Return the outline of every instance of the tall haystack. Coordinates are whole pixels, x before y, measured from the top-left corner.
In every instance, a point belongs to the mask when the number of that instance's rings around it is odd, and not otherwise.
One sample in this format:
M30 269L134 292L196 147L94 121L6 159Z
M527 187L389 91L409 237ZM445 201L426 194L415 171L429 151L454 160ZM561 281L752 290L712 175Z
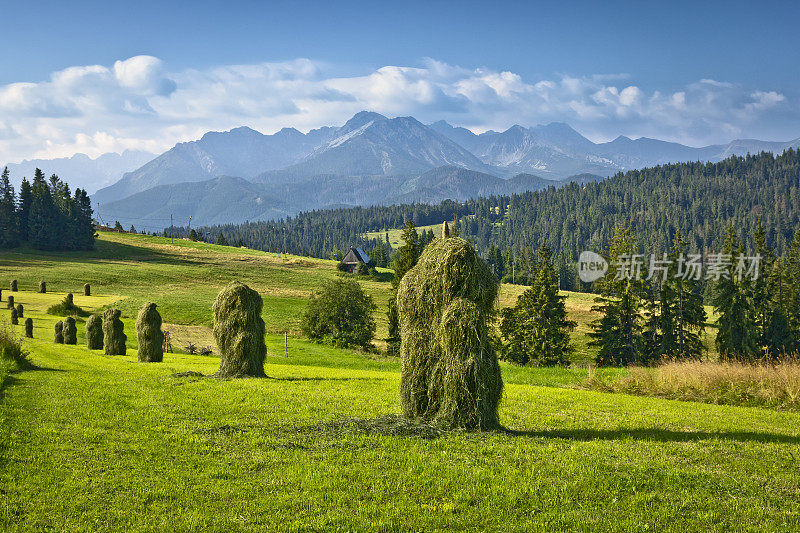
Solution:
M10 321L12 325L17 325L19 324L18 317L18 313L16 307L12 307L11 309L10 316Z
M221 357L221 364L216 376L221 377L241 377L245 376L264 377L264 362L266 354L265 335L265 324L261 317L262 299L259 294L242 283L234 282L221 291L212 307L213 317L213 331Z
M64 344L63 327L63 321L59 321L55 323L54 328L55 333L54 340L55 343Z
M39 293L44 294L47 292L46 286L46 282L44 281L40 281L39 284Z
M74 317L66 317L63 322L63 327L62 331L64 344L75 345L77 344L77 331L76 322Z
M141 362L163 362L163 349L164 335L161 328L162 324L162 319L156 308L156 304L152 303L147 303L140 308L137 318L136 325L136 329L138 341L138 360Z
M7 308L9 309L13 309L15 306L14 296L13 295L9 295L8 297L7 304Z
M84 286L84 296L91 296L91 288L89 283L86 283Z
M0 288L0 301L2 301L2 288Z
M24 318L24 309L23 304L19 303L21 304L17 304L16 307L18 318Z
M98 350L103 349L104 343L104 337L102 325L102 320L100 316L96 314L94 314L87 318L85 328L85 333L88 349L93 350Z
M11 281L10 286L10 291L13 292L17 292L17 280L15 279Z
M25 337L29 338L33 338L33 323L32 318L27 318L25 321L24 325L25 329Z
M107 355L126 355L126 344L127 338L124 332L124 323L120 320L121 314L121 310L111 308L105 311L103 315L103 321L102 326L104 338L104 353Z
M421 420L448 428L487 429L498 427L498 407L502 392L502 380L496 355L489 339L489 325L498 291L498 283L490 268L477 254L470 244L458 237L449 237L449 229L445 224L442 237L429 244L415 266L405 274L398 289L397 300L401 326L401 399L403 415L407 418Z

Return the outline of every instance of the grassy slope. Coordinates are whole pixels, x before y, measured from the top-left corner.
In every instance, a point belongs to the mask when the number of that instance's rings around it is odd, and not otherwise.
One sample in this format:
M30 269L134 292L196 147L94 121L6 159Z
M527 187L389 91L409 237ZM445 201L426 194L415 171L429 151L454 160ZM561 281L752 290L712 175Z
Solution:
M664 531L754 529L785 531L800 528L800 475L795 459L800 453L800 414L615 395L532 385L567 382L574 371L525 369L503 366L506 388L500 418L519 434L457 434L434 439L337 432L310 425L348 417L373 417L399 411L397 362L290 339L290 358L283 358L279 335L269 335L268 379L227 381L169 377L176 371L196 370L210 375L217 367L216 358L171 354L163 364L137 364L133 348L124 358L51 343L53 318L42 311L88 279L98 297L76 296L76 304L93 309L119 298L130 316L138 303L153 296L169 321L207 325L210 300L229 274L254 284L265 296L267 326L275 333L298 306L282 287L305 292L330 273L330 264L315 261L282 263L269 255L180 243L181 255L154 239L150 250L131 244L140 237L106 235L96 259L67 255L0 255L0 279L16 277L26 289L45 278L53 294L16 293L37 326L34 340L24 342L39 370L10 374L0 407L0 529L119 530L379 529L634 530ZM136 345L130 318L126 320L131 349ZM152 283L172 286L153 295Z

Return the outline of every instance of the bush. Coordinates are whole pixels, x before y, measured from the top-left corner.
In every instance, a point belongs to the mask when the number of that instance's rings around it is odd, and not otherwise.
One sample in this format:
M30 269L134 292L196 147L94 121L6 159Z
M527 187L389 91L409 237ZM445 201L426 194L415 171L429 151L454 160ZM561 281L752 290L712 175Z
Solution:
M241 377L246 376L265 377L263 365L266 356L265 333L265 325L261 316L262 300L259 294L242 283L234 282L221 291L212 307L213 319L213 332L220 352L221 362L220 368L215 375L219 377Z
M26 369L32 366L28 358L28 353L22 347L22 342L15 334L12 329L8 328L4 325L0 325L0 358L14 363L18 369Z
M25 327L25 337L29 338L33 338L33 323L32 318L27 318L24 325Z
M89 283L86 283L84 286L84 296L91 296L91 288Z
M57 321L54 326L54 342L60 344L64 344L63 327L63 321Z
M337 264L337 270L341 271L342 272L348 272L348 267L343 261L339 261Z
M39 284L39 293L44 294L47 292L46 287L46 282L44 281L40 281Z
M24 308L22 304L21 303L16 305L16 309L18 318L24 318Z
M103 339L102 319L99 315L93 314L87 319L85 327L85 333L88 349L93 350L98 350L103 349L104 344Z
M12 307L11 309L10 316L10 321L12 325L18 325L18 313L16 307Z
M368 265L363 262L360 261L357 266L356 271L357 275L369 275L370 271Z
M120 319L121 315L121 311L117 309L108 309L104 312L102 326L104 338L104 353L107 355L126 355L126 345L127 337L124 332L124 324Z
M59 316L64 316L73 315L83 317L89 316L89 313L85 311L80 307L74 304L72 293L68 293L61 303L49 307L46 312L49 314Z
M490 429L498 427L498 407L502 391L502 381L499 364L489 336L488 324L492 316L498 289L498 283L489 266L480 258L470 244L460 238L447 237L446 228L444 236L428 244L416 265L405 274L398 287L397 300L401 330L401 399L403 414L406 418L421 420L449 428Z
M73 345L77 345L77 329L75 319L72 317L67 317L63 322L63 327L62 331L64 344Z
M358 346L368 348L375 334L376 324L373 315L376 308L372 298L364 293L356 280L336 279L324 283L321 290L312 295L301 324L302 331L311 339L328 341L337 346Z
M137 318L136 325L138 344L138 360L141 362L163 362L163 349L164 335L161 329L162 323L162 319L156 308L156 304L152 303L147 303L140 308Z

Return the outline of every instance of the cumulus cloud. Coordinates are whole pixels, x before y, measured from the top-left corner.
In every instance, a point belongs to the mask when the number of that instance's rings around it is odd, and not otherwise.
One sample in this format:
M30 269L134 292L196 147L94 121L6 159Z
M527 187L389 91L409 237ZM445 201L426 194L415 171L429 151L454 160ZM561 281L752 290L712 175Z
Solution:
M104 152L138 148L160 153L177 142L196 139L208 130L225 130L245 124L268 134L288 125L303 130L342 123L359 110L368 109L392 116L412 115L425 122L443 119L478 131L503 130L515 124L527 126L554 121L567 122L593 140L607 140L622 134L632 137L649 136L696 145L727 141L740 136L760 136L774 139L800 136L800 115L796 104L772 87L754 89L723 81L703 79L672 91L645 90L628 74L574 76L564 75L530 81L513 72L455 66L428 58L416 66L387 66L358 75L336 76L334 67L303 58L291 61L172 71L155 56L138 56L117 61L111 66L95 65L75 66L53 73L48 80L36 83L13 83L0 87L0 160L13 161L35 157L60 157L82 152L94 157Z

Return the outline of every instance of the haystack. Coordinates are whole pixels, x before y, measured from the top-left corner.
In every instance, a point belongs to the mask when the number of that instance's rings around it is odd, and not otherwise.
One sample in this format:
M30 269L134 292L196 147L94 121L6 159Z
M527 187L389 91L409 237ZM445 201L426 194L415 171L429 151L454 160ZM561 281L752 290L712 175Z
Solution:
M68 293L63 301L64 304L67 309L70 309L74 307L74 296L72 293Z
M64 344L75 345L77 344L77 331L76 322L74 317L66 317L63 322L63 327L62 331Z
M55 343L64 344L63 327L63 321L59 321L55 323L54 328L55 333L54 340Z
M502 381L497 357L489 339L489 325L498 291L498 283L490 268L477 254L470 244L458 237L450 237L446 224L441 237L428 245L416 265L403 278L398 289L397 300L401 326L401 399L403 415L408 418L428 422L448 428L489 429L498 427L498 407L502 391Z
M93 314L86 320L85 333L88 349L93 350L98 350L103 349L104 343L103 335L102 320L99 315Z
M89 283L86 283L84 286L84 296L91 296L91 288Z
M127 338L124 332L124 325L120 319L121 311L113 308L105 311L103 315L103 321L102 325L103 333L104 353L107 355L126 355L126 344Z
M136 325L136 329L138 341L138 360L141 362L159 362L163 361L163 349L164 335L161 328L162 324L162 319L156 308L156 304L152 303L147 303L140 308L137 318Z
M14 296L10 295L8 297L7 303L7 307L8 309L12 309L15 307Z
M212 308L213 316L213 330L221 358L221 364L216 377L241 377L245 376L264 377L264 362L266 354L265 336L265 324L261 317L262 299L259 294L242 283L234 282L220 292Z
M18 314L17 310L15 307L11 308L10 317L10 321L12 325L18 325L19 323L18 318Z
M25 321L24 325L25 329L25 337L29 338L33 338L33 323L32 318L27 318Z
M18 318L24 318L24 309L23 304L19 303L21 304L17 304L16 307Z
M13 280L12 280L10 284L10 288L11 292L17 292L17 280L15 279Z
M40 281L39 284L39 293L44 294L47 292L46 286L46 282L44 281Z

